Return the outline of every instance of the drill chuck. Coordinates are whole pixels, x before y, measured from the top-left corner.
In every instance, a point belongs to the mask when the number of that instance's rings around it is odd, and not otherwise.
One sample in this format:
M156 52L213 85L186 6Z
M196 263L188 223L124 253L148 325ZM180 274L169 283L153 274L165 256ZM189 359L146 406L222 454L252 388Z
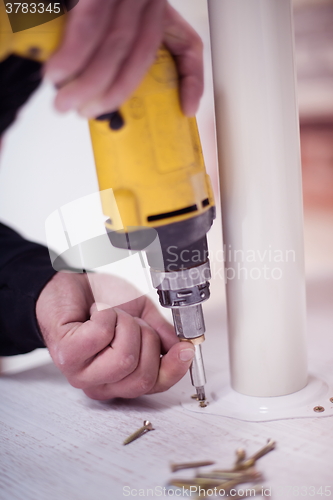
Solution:
M194 266L189 268L168 272L157 270L150 268L153 286L157 289L159 295L161 306L169 308L179 308L199 304L208 299L210 295L209 288L209 281L211 276L208 258L205 262L198 266Z
M199 400L205 399L204 386L206 382L205 372L202 355L201 344L204 340L205 326L203 313L201 303L209 298L209 285L210 271L209 262L208 260L199 266L171 272L162 272L151 269L152 281L154 286L157 288L161 305L168 308L171 308L176 332L180 340L190 341L194 344L195 350L195 355L190 370L192 385L196 388Z

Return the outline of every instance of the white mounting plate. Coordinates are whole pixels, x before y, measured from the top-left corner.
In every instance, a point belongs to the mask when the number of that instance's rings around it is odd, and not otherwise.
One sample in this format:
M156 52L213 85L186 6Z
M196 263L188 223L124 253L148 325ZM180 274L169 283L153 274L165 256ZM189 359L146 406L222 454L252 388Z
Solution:
M266 421L301 418L308 418L333 416L333 404L330 400L333 396L333 383L328 381L317 375L310 375L307 386L303 389L295 393L283 396L275 397L256 397L243 395L235 391L228 385L223 383L220 377L213 378L211 383L207 385L206 391L209 404L206 408L201 408L196 400L182 402L182 406L187 410L195 412L227 417L245 421L261 422ZM322 406L325 410L319 414L313 410L317 406Z

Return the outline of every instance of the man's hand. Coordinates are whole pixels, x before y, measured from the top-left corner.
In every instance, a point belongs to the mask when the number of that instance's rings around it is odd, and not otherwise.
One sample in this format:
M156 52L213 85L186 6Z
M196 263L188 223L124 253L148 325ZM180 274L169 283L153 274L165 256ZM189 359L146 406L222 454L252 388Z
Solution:
M145 394L165 391L182 378L189 368L194 355L194 348L191 343L179 342L172 326L163 318L150 300L143 296L117 307L98 310L91 289L87 275L67 273L57 273L45 287L39 297L36 308L36 316L47 347L56 366L64 373L71 385L82 389L90 398L102 400L117 397L132 398ZM119 303L119 297L123 300L133 292L133 286L116 277L97 275L93 275L94 295L99 294L98 301L109 304Z
M139 84L155 57L158 48L163 42L176 60L180 81L180 89L181 103L184 113L191 116L196 113L203 90L203 67L201 39L189 24L164 0L82 0L70 11L62 44L46 65L45 76L60 88L55 101L56 107L60 112L76 108L83 116L91 118L117 109L126 100Z

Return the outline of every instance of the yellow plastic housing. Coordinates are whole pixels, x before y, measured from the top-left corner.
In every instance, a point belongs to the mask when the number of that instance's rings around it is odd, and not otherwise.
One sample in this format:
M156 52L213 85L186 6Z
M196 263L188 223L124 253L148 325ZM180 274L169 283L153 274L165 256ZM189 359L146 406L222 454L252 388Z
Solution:
M179 99L177 70L173 58L163 46L158 52L156 59L136 91L121 107L119 111L124 121L124 126L118 130L111 130L108 121L89 120L90 129L104 214L110 219L109 229L118 230L141 226L156 227L197 216L206 211L213 205L213 196L209 178L206 173L197 126L195 118L185 117L181 110ZM13 33L4 5L0 0L0 61L13 54L43 62L49 58L60 42L66 15L32 28ZM164 213L163 219L158 217Z
M134 94L122 105L119 111L124 121L123 127L118 130L111 130L108 121L90 120L90 128L100 190L113 189L114 199L106 193L102 198L103 210L105 214L111 221L110 229L116 230L136 226L148 226L155 227L190 218L201 214L213 205L213 196L209 177L206 173L197 126L195 118L188 118L182 113L179 100L177 71L172 57L166 49L160 48L155 61ZM159 215L173 213L195 205L198 210L187 213L158 219Z

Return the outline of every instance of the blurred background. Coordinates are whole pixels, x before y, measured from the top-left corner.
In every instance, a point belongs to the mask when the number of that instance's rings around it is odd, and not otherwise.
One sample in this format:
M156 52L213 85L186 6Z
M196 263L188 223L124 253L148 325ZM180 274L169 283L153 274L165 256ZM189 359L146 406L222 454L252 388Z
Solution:
M73 113L62 115L55 112L52 105L55 91L45 82L20 113L16 122L5 135L0 162L0 219L28 238L46 244L44 221L53 212L65 204L98 191L87 123ZM307 280L315 277L333 275L333 0L293 0L295 32L295 50L300 122L305 224L305 251ZM207 169L212 179L218 210L218 217L209 235L210 249L213 261L222 244L219 204L218 171L216 155L214 112L208 17L206 0L172 0L171 2L200 34L204 42L205 72L205 91L198 114L198 122ZM48 359L45 349L30 354L9 359L2 358L2 371L13 371L44 362ZM224 283L217 273L212 281L212 293L219 294L224 301ZM217 270L224 263L215 262ZM152 292L152 298L157 301L156 293Z
M306 270L308 277L324 273L332 273L333 269L333 0L294 0L295 49L298 91L300 121L305 227Z

